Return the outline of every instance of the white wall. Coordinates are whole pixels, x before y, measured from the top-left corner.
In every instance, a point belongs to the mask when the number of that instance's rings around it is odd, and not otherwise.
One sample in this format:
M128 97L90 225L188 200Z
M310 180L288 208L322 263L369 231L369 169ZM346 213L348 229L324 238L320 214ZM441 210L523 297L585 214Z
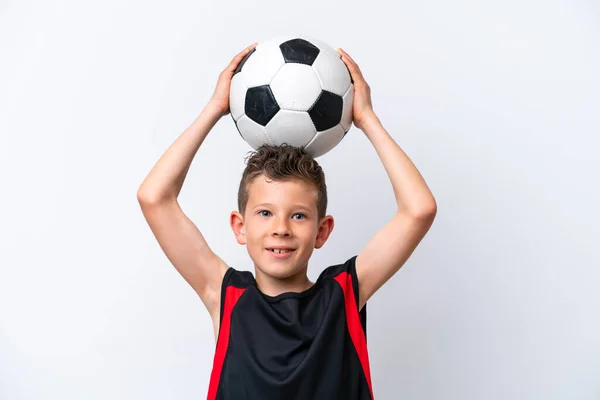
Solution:
M206 396L214 346L209 316L196 296L163 255L135 201L137 188L158 158L199 113L212 92L219 72L245 45L284 33L311 35L348 51L359 63L372 88L374 105L383 123L424 175L438 202L438 216L430 232L406 265L369 303L369 343L375 394L377 399L545 399L600 399L599 239L598 136L600 129L600 5L591 1L504 1L490 2L402 1L336 2L226 1L148 2L4 1L0 5L0 399L198 399ZM311 260L310 275L314 280L323 268L355 254L396 210L389 180L372 146L360 131L353 127L340 146L319 160L326 171L336 228L329 242ZM238 269L252 269L245 248L236 244L228 223L248 146L240 139L229 116L217 124L195 159L180 198L183 209L200 228L215 251Z

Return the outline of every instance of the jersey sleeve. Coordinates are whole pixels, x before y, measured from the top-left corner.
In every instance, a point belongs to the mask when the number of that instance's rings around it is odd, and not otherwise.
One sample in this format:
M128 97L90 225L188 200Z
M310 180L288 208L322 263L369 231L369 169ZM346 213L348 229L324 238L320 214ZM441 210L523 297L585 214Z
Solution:
M221 286L220 309L220 325L222 322L224 313L227 302L234 299L228 299L228 296L239 296L239 294L231 294L236 291L230 289L238 289L242 291L255 282L252 273L248 271L240 271L230 266L223 278Z
M355 302L358 309L359 305L359 284L358 277L356 271L356 262L357 254L346 261L347 267L347 272L350 274L354 293L355 297ZM359 309L359 316L362 328L366 339L367 329L367 303L365 302L362 309Z
M224 276L221 284L220 307L220 314L219 327L220 325L221 327L223 318L225 301L226 301L227 289L228 288L231 277L236 271L233 267L229 267Z
M319 277L319 280L324 279L335 279L343 288L345 292L351 292L353 296L353 301L356 307L355 310L358 310L359 304L359 283L356 271L356 261L357 255L354 255L343 263L341 264L330 266L323 271ZM367 310L367 306L366 302L362 309L358 311L360 322L366 338Z

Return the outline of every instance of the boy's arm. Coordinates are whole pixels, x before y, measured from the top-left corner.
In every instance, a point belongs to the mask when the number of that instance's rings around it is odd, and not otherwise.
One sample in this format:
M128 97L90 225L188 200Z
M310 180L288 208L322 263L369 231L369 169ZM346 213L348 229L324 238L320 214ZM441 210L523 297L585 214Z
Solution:
M199 296L215 321L219 311L220 299L220 289L223 277L229 266L212 251L198 228L183 212L177 201L179 194L192 161L199 148L208 134L219 119L229 113L229 88L235 70L243 58L256 43L237 54L220 75L214 92L210 100L197 118L176 140L161 157L138 189L137 196L143 214L164 253L184 279L190 284Z
M398 206L397 212L391 220L371 238L365 247L358 255L356 261L356 269L359 282L359 299L361 308L373 294L401 268L412 254L431 226L437 212L437 206L434 198L420 174L408 157L383 127L375 115L362 123L362 129L374 146L391 181Z
M355 125L362 130L373 145L391 181L398 208L393 218L373 236L356 258L356 271L359 282L359 310L369 298L401 268L414 251L431 226L437 212L437 204L426 183L413 163L383 127L372 108L370 90L358 66L346 52L340 49L339 51L352 76L354 83L353 118Z
M200 297L210 314L214 317L219 308L219 295L221 281L228 267L210 248L197 226L183 213L177 199L192 161L201 144L220 117L219 113L209 103L196 119L176 140L161 157L138 189L137 198L144 216L151 230L164 253L175 268Z

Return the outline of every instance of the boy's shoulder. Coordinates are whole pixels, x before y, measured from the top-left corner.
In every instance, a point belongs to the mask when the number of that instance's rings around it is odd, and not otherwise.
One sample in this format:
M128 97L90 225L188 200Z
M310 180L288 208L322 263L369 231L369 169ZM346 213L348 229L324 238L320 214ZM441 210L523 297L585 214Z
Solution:
M350 275L355 275L355 271L356 271L355 267L356 255L354 255L342 263L329 266L324 269L320 274L317 281L327 279L339 277L341 273L346 273Z
M226 272L223 278L223 286L231 286L242 289L255 284L255 279L254 274L250 271L243 270L239 270L231 266L230 266Z

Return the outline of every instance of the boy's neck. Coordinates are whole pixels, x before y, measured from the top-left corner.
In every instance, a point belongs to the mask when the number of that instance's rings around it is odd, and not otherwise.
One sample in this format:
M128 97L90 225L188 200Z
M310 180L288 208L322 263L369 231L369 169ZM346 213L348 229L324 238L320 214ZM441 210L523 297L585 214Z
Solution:
M310 281L307 275L307 268L302 269L296 274L284 279L273 277L266 274L261 271L255 265L255 279L260 292L268 296L274 297L287 292L301 293L314 285L314 282Z

